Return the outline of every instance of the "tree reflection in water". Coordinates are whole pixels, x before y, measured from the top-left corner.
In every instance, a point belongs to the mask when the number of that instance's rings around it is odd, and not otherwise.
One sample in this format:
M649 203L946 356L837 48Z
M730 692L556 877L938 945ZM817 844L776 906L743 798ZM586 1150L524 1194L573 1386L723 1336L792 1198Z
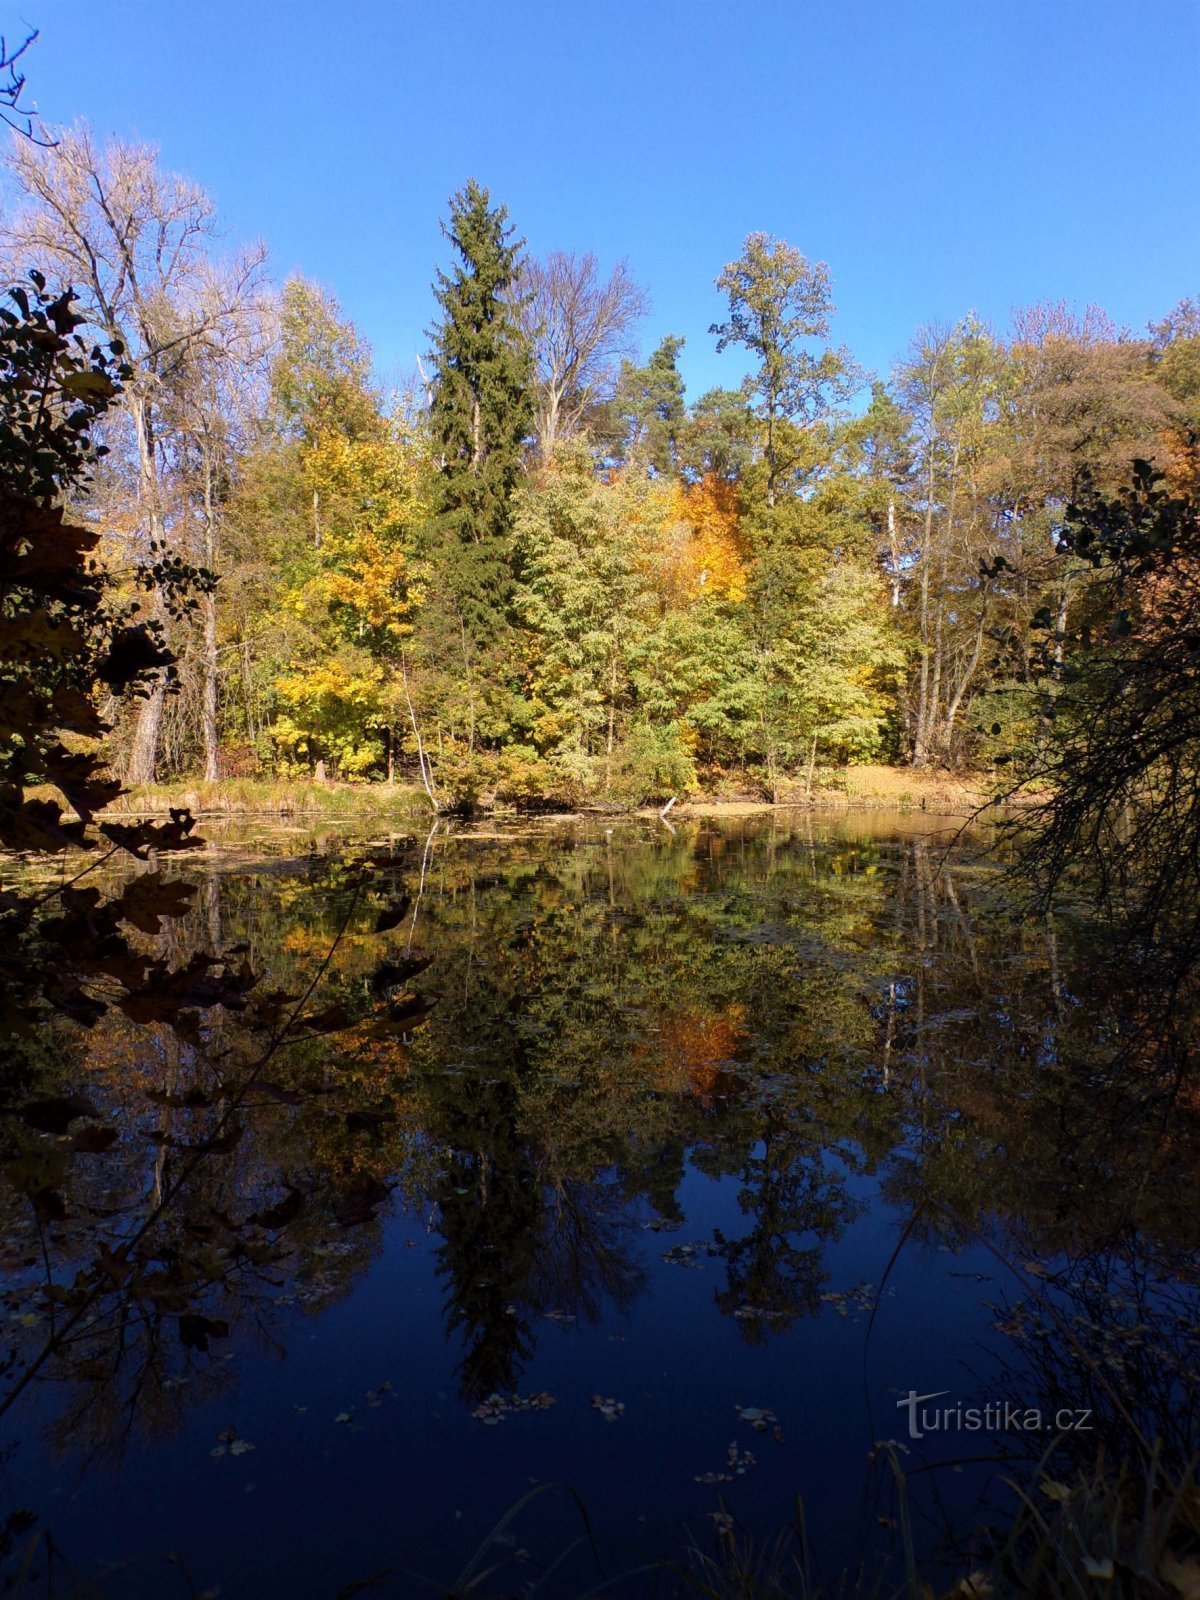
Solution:
M650 1287L641 1251L647 1227L670 1234L687 1218L681 1190L688 1170L736 1182L742 1231L714 1228L695 1243L718 1278L711 1302L748 1343L767 1344L830 1300L827 1251L873 1203L886 1204L912 1244L984 1243L1020 1275L996 1295L997 1338L1011 1387L1044 1402L1096 1395L1100 1436L1114 1450L1159 1434L1179 1460L1196 1449L1195 1094L1190 1081L1193 997L1122 984L1084 923L1013 920L988 838L967 839L947 856L938 837L862 820L835 825L680 822L673 837L632 823L614 839L595 828L530 827L505 840L449 833L426 855L407 843L376 854L365 881L336 837L307 853L219 844L208 854L194 907L148 942L182 966L197 949L238 948L259 979L252 1016L214 1009L187 1035L120 1016L32 1044L9 1062L2 1122L6 1408L32 1387L53 1398L52 1446L111 1458L137 1433L163 1438L181 1427L187 1408L235 1385L234 1347L284 1348L296 1309L315 1315L350 1292L386 1244L389 1215L431 1227L462 1404L518 1389L548 1320L586 1325L626 1312ZM245 1090L272 1006L280 1015L329 958L303 1025ZM415 916L402 898L425 879Z

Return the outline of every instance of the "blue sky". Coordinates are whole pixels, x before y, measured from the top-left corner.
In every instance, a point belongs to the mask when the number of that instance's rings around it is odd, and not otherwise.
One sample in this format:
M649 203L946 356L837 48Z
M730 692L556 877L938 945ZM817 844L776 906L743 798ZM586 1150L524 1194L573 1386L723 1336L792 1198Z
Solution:
M328 285L373 344L382 373L411 367L432 315L430 278L446 251L437 226L450 194L473 175L502 200L532 249L593 249L604 263L623 256L654 299L643 346L671 330L687 337L682 364L691 396L741 375L736 354L716 355L707 329L723 310L712 281L752 228L776 233L832 268L838 311L833 335L869 367L885 372L922 322L954 319L972 308L1002 328L1013 306L1044 298L1099 304L1136 330L1200 286L1200 0L777 0L193 0L0 0L9 39L25 23L42 31L28 58L29 91L46 117L155 141L164 161L212 191L231 235L265 238L278 276L298 269Z

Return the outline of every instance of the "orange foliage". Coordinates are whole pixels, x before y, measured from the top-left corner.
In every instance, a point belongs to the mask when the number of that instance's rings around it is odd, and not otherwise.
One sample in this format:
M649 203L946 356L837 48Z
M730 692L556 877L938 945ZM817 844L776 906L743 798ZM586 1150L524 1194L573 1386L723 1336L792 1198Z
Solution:
M707 596L737 602L746 599L746 551L739 529L739 513L736 486L708 473L699 483L687 486L675 480L656 480L631 514L631 520L645 527L645 548L655 588L668 608L684 608Z
M1178 430L1169 435L1166 442L1168 454L1165 475L1172 493L1200 498L1200 443L1194 435L1185 430Z
M740 532L737 486L709 472L697 484L689 486L683 491L684 515L694 531L689 553L694 572L694 588L697 595L704 592L733 601L744 600L746 593L745 547Z
M662 1018L656 1045L656 1076L661 1087L675 1093L695 1095L707 1106L718 1096L729 1094L736 1087L736 1079L728 1069L746 1033L743 1007L733 1006L723 1015L703 1016L692 1013L678 1013Z

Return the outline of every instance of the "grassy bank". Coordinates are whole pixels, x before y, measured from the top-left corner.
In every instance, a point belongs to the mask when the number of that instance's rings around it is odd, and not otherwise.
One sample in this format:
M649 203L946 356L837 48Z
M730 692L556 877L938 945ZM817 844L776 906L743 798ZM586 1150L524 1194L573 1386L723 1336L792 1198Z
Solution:
M187 807L195 816L216 815L311 818L368 822L395 816L429 816L429 805L422 791L416 785L314 783L280 780L233 779L212 783L195 780L134 788L109 808L110 814L149 816L166 813L173 807ZM955 775L884 766L859 766L817 771L811 790L803 779L781 786L774 806L751 781L678 797L677 814L749 814L799 806L820 810L873 809L925 810L942 814L966 814L985 804L989 796L988 779L981 775ZM573 807L557 802L557 809L604 813L619 809L599 803ZM481 810L494 808L485 801Z
M428 803L418 788L405 785L328 783L323 785L303 782L233 779L209 783L197 780L182 780L173 784L134 787L107 808L106 815L152 816L166 813L172 808L187 808L197 817L220 815L280 818L295 816L368 822L387 817L429 813Z
M780 806L807 806L820 810L859 809L917 809L946 814L968 813L988 803L995 785L987 774L953 774L943 771L920 771L912 768L877 765L858 765L849 767L816 769L811 788L803 777L779 785L776 804ZM750 795L689 796L688 807L751 800Z

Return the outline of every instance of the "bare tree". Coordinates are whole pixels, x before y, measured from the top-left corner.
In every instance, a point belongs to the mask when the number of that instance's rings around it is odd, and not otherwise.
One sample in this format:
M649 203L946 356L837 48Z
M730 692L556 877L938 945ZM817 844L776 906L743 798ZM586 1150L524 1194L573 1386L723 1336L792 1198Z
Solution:
M536 375L535 426L542 457L548 457L558 442L577 433L589 409L608 394L614 382L621 357L634 354L636 327L649 310L649 296L633 279L625 261L619 262L606 280L602 279L595 255L553 252L544 261L527 262L518 285L522 324L533 348Z
M193 322L208 322L209 332L194 341L159 410L163 421L175 438L181 488L198 529L195 551L204 569L221 574L221 538L225 508L251 418L263 412L268 358L274 343L278 318L274 299L253 284L231 284L228 270L215 268L201 288L198 304L192 308ZM217 588L201 597L202 630L199 722L205 779L213 783L220 777L218 755L219 665Z
M10 275L35 265L73 285L94 327L110 340L120 340L134 372L123 399L136 446L138 496L141 512L136 558L144 561L167 544L160 422L168 393L201 343L220 339L258 281L265 253L260 246L242 252L220 276L221 293L212 294L211 246L216 236L213 201L194 181L160 170L155 148L113 139L99 149L88 126L81 124L57 133L53 146L41 147L16 137L6 163L28 203L0 229L0 243ZM138 708L126 777L134 783L153 781L166 688L161 674ZM151 604L161 618L166 607L156 592Z

